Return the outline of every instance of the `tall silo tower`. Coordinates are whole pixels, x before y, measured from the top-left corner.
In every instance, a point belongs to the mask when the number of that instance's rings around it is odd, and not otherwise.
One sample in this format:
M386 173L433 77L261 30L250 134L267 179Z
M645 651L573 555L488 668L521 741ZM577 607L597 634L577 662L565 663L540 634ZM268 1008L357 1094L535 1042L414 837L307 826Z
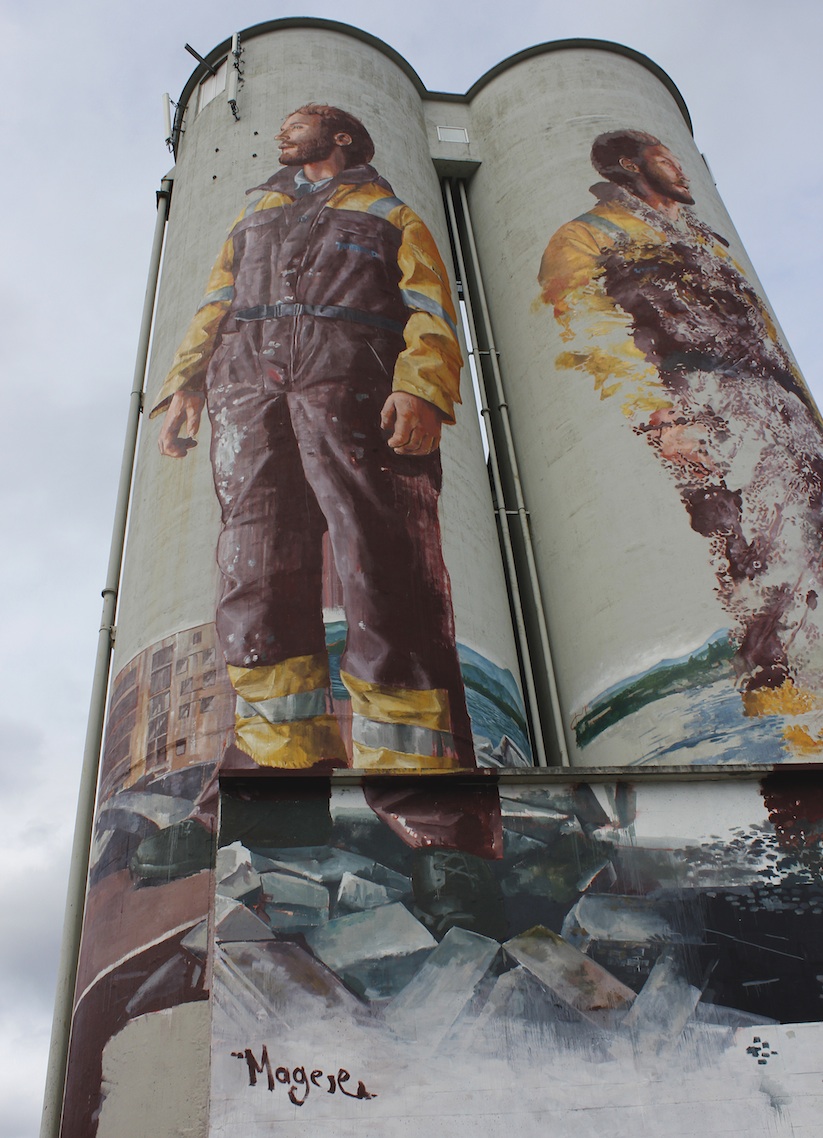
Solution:
M771 768L813 761L823 743L819 586L823 468L820 420L692 138L687 110L672 83L650 60L615 44L573 40L538 46L498 65L463 96L428 93L406 60L368 34L324 20L288 19L255 26L218 45L191 75L169 124L176 164L161 186L154 266L163 252L145 390L132 397L140 428L77 975L67 959L66 999L73 1012L61 1127L58 1061L43 1134L119 1135L392 1134L423 1128L444 1136L466 1122L497 1136L520 1111L535 1134L551 1124L571 1135L581 1095L623 1129L652 1102L645 1088L662 1055L676 1055L693 1107L719 1127L718 1082L737 1085L755 1133L770 1133L769 1107L752 1108L752 1068L777 1052L758 1030L793 1046L780 1023L805 1017L821 917L807 835L814 784ZM105 693L118 560L113 558L97 690ZM757 969L780 935L803 950L784 953L765 980ZM599 1063L613 1062L613 1094L591 1091ZM681 1133L676 1109L662 1131ZM811 1083L795 1090L805 1111Z

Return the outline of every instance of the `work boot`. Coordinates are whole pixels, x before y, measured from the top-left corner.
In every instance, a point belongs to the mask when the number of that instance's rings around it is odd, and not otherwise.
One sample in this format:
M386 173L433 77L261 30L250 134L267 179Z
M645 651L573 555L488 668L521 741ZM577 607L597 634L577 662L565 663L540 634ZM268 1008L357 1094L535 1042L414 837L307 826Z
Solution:
M414 899L414 914L429 930L437 940L441 940L451 927L459 927L502 942L506 935L506 924L500 887L487 862L477 856L459 851L440 849L416 851L412 866L412 880Z
M190 818L186 818L146 838L140 843L131 860L130 866L133 876L141 880L158 882L169 881L197 873L214 865L216 841L214 833L208 826Z

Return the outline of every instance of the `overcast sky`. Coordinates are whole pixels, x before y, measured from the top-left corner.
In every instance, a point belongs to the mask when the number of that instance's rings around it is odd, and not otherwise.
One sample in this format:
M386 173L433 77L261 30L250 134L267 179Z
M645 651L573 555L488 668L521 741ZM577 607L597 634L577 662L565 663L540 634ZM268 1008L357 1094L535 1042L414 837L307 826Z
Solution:
M177 98L193 66L185 41L205 54L234 31L278 16L311 15L355 24L383 39L408 59L429 89L462 92L499 60L537 42L579 36L620 41L648 55L673 78L690 108L698 146L707 156L721 193L819 403L823 397L823 370L818 335L821 318L821 155L819 128L823 89L823 7L818 0L668 0L596 0L563 4L550 0L413 0L335 0L298 9L258 2L78 0L7 3L1 14L4 49L3 141L6 173L1 188L7 270L2 279L4 379L0 491L6 554L2 564L3 701L0 713L3 815L0 886L0 1138L29 1138L38 1128L66 874L114 499L154 217L154 192L171 162L163 143L162 92Z

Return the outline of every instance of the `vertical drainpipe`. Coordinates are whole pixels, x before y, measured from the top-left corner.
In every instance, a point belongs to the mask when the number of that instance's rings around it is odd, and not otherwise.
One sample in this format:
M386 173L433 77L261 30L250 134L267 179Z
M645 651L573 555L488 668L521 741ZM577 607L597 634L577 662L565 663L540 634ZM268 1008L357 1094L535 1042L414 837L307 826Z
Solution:
M561 767L570 765L545 612L542 600L528 516L523 493L501 373L464 183L459 181L458 186L473 278L488 348L493 380L492 394L503 430L503 437L492 452L492 428L488 406L483 409L493 457L492 470L505 558L510 575L518 640L526 643L525 620L518 581L522 575L532 599L537 627L535 631L549 697L553 739ZM506 510L497 450L502 450L514 489L517 522L526 562L519 574L509 529L510 511ZM526 647L523 656L526 674L525 680L536 734L541 731L541 723L546 717L542 715L529 659L534 654ZM456 222L452 181L446 180L447 202L462 279L466 285L465 256ZM474 343L471 348L476 351L475 323L468 294L466 300ZM538 765L548 765L542 738L537 745ZM484 405L488 400L478 357L477 369Z
M447 209L460 276L463 283L463 294L470 340L470 353L475 361L475 370L481 404L480 411L485 423L498 527L509 588L516 639L522 667L525 692L532 728L533 744L538 766L548 766L539 703L536 691L514 552L512 544L509 518L505 506L505 499L497 450L497 442L489 416L488 400L485 381L478 353L478 341L472 301L467 284L465 256L458 227L451 179L445 179L444 186Z
M114 522L99 631L71 857L43 1109L39 1138L59 1138L75 987L85 902L95 804L112 649L114 644L116 607L125 540L127 518L157 285L172 187L172 177L165 177L157 194L157 215L139 336L116 504Z

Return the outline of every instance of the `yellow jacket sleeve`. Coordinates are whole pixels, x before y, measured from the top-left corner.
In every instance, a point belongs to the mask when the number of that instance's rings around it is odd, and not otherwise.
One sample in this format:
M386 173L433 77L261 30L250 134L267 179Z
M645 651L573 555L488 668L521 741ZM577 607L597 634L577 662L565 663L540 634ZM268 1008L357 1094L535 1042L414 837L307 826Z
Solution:
M233 274L234 248L230 235L223 245L209 277L205 295L175 355L172 365L150 413L150 418L164 411L174 393L181 390L200 392L205 391L205 378L210 359L214 351L220 326L231 305L234 295L234 278ZM248 212L273 207L289 200L279 193L265 193L262 197L244 210L233 222L229 234Z
M443 413L447 422L454 423L454 405L460 402L459 389L462 361L457 334L457 319L446 270L431 233L419 217L407 206L401 205L390 215L390 220L402 229L402 238L397 262L401 271L400 291L410 315L404 329L405 346L396 362L393 379L393 390L417 395L438 407Z
M561 329L561 340L570 346L555 358L558 368L578 370L590 375L602 400L620 394L623 413L630 418L672 406L656 369L635 345L630 316L607 295L599 279L602 251L615 243L612 239L595 231L583 221L572 221L555 232L544 253L538 277L543 304L551 304Z
M224 244L209 277L206 293L176 353L170 370L151 410L151 418L165 410L172 396L178 391L204 392L205 386L205 376L211 356L214 350L219 327L230 306L234 295L233 262L233 243L230 237Z
M590 227L581 222L573 221L564 226L554 234L543 255L538 276L543 303L554 305L555 316L559 319L568 311L567 296L590 282L598 270L601 247Z

